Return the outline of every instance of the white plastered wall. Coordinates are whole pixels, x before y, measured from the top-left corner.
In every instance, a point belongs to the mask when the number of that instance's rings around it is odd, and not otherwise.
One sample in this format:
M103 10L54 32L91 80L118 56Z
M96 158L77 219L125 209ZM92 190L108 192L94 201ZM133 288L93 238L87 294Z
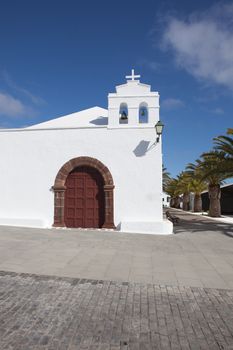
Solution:
M161 142L154 145L156 137L154 129L149 127L139 128L126 126L125 128L89 127L84 128L48 129L43 130L31 129L4 131L0 131L1 159L1 169L0 224L46 227L51 227L53 223L54 205L54 195L52 189L57 173L64 163L73 158L81 156L95 157L108 167L113 177L115 187L114 194L114 215L115 225L127 231L154 233L171 233L171 228L164 228L162 216Z

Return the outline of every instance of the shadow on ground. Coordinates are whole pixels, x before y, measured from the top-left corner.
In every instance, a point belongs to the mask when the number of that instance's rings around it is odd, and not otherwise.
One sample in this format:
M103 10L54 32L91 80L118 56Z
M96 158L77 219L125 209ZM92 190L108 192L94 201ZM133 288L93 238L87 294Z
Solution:
M171 214L180 218L180 220L179 224L174 224L174 233L178 234L179 233L190 232L188 233L205 232L217 232L222 234L227 235L233 238L233 225L226 223L214 221L205 217L190 214L190 213L179 211L181 210L168 209Z

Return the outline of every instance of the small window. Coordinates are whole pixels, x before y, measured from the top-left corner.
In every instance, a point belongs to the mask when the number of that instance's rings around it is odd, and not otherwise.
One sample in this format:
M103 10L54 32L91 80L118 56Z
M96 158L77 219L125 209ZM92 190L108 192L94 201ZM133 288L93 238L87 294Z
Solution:
M119 111L119 124L128 124L128 108L126 103L121 103Z
M139 123L148 123L148 105L145 103L141 103L139 107Z

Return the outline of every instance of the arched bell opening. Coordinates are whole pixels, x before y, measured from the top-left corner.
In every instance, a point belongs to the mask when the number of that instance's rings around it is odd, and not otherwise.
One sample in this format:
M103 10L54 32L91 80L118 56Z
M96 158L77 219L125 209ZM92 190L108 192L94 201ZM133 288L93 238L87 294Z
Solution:
M128 107L126 103L121 103L119 110L119 124L128 124Z
M139 109L139 122L140 124L147 123L148 123L149 120L148 115L148 107L147 103L144 102L140 104Z

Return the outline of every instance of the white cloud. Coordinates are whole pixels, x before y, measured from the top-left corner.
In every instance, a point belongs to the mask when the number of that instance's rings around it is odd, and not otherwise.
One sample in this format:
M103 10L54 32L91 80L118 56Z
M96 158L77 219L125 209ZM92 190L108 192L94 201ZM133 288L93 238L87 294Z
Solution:
M161 64L155 61L151 61L144 59L140 59L142 60L138 60L137 65L140 66L148 68L151 70L156 72L160 70L161 68Z
M1 116L12 117L19 117L23 115L28 115L29 109L28 107L24 105L21 101L15 98L8 94L0 93L0 114Z
M173 52L177 65L184 69L197 78L210 82L220 84L233 90L233 5L216 5L206 11L207 12L191 14L185 21L174 17L170 17L167 23L163 36L163 42L165 49L169 49Z
M152 71L156 71L156 72L160 70L161 67L159 63L157 62L149 61L148 60L147 65Z
M168 99L164 99L161 103L162 108L164 108L166 110L171 110L180 108L184 107L184 102L179 99L173 98L166 98Z
M33 94L28 90L20 86L14 81L12 79L9 75L7 71L2 71L2 75L6 83L10 88L24 96L30 99L31 102L36 105L41 105L45 104L45 101L40 97Z
M222 108L216 107L218 108L215 108L212 112L215 114L220 115L224 114L224 110Z

